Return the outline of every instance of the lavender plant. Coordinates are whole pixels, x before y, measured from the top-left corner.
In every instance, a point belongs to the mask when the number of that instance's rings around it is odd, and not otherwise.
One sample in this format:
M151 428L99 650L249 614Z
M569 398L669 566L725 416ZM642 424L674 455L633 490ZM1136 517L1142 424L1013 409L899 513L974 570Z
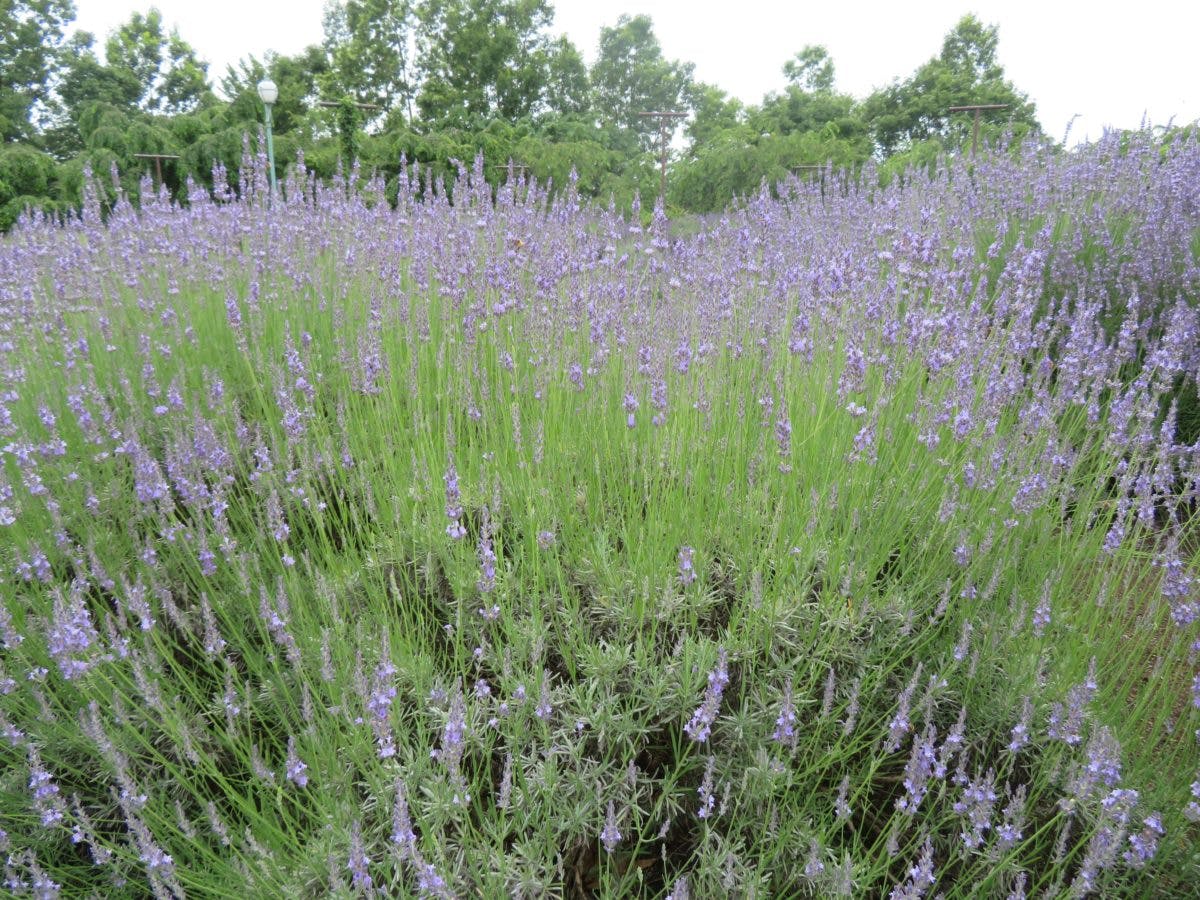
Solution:
M95 188L78 219L25 221L0 243L0 841L6 890L17 896L924 896L1184 893L1197 877L1200 609L1200 447L1194 396L1200 368L1200 147L1190 137L1162 150L1141 134L1060 154L1031 144L880 189L870 170L840 193L794 181L677 236L660 209L649 224L583 205L572 189L515 180L493 194L478 163L447 184L405 166L395 208L356 173L321 185L298 164L272 200L261 154L180 209L149 192L102 218Z

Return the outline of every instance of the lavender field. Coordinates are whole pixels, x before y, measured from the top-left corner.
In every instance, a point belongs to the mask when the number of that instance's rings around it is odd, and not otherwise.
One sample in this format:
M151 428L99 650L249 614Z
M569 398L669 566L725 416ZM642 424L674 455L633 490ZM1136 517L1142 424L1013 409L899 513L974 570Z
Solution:
M497 191L466 169L448 192L409 167L393 209L380 183L321 185L296 168L271 203L259 157L217 198L196 190L185 210L147 194L100 217L99 193L66 225L27 221L0 242L0 833L6 892L29 897L922 897L1195 896L1200 838L1200 143L1157 144L1147 134L1109 138L1070 154L1027 147L891 182L793 181L722 216L690 224L590 208L567 186L511 183Z

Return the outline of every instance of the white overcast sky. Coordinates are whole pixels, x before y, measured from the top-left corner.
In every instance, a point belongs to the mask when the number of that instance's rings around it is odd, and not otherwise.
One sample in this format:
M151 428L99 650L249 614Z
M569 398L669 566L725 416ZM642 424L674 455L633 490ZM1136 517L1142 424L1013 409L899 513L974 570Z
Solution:
M614 24L621 13L650 15L666 57L695 63L696 76L751 104L785 85L780 66L805 44L825 44L835 62L838 89L861 98L896 77L905 78L939 50L945 33L967 12L999 27L999 59L1011 81L1035 101L1042 126L1053 136L1060 139L1069 119L1078 113L1071 140L1099 137L1105 127L1133 128L1146 117L1151 124L1182 123L1200 119L1200 3L1171 0L1066 2L1059 0L936 0L911 4L865 0L846 2L765 2L761 0L716 3L682 0L558 0L553 32L567 34L590 63L596 56L600 27ZM138 4L127 0L76 0L76 27L94 32L100 40L134 11L145 11L153 4L210 65L215 82L227 65L250 53L260 57L269 49L288 54L321 40L323 0L289 0L285 3L250 0L160 0Z

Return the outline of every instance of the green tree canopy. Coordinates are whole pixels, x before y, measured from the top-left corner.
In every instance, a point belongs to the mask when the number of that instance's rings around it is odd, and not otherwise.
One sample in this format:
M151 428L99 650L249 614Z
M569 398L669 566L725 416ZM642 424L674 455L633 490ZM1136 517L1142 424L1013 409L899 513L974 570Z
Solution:
M136 12L110 35L105 45L105 60L108 68L132 74L139 87L138 104L147 111L174 114L192 110L210 94L207 77L208 64L199 60L193 48L173 29L169 34L164 31L162 14L153 6L146 14Z
M57 69L65 26L74 19L75 11L72 0L5 0L0 5L0 141L12 141L30 138L35 131L30 117L38 103L45 104L50 100L50 86Z
M658 143L659 123L639 116L640 112L687 109L694 64L666 60L654 31L651 19L643 14L633 17L621 15L615 26L601 28L598 57L590 72L598 113L602 120L615 124L635 138L642 150L651 150Z
M273 126L276 133L288 133L304 125L310 118L310 113L319 93L319 81L330 72L330 61L324 49L317 45L311 45L294 55L267 54L264 62L252 56L239 61L236 67L230 64L220 82L221 92L238 107L238 118L256 122L262 119L261 103L257 94L257 84L268 77L275 82L279 93L273 108Z
M587 115L592 107L591 88L586 65L581 53L566 36L561 36L550 44L546 84L543 99L544 111L550 115L583 117Z
M424 0L417 6L419 62L424 79L416 100L422 116L429 124L462 126L496 117L512 121L534 117L545 110L552 63L557 48L569 47L569 43L551 41L547 31L553 19L553 10L548 0Z
M998 28L994 25L984 25L972 14L960 20L944 40L941 53L921 66L905 82L896 81L871 95L864 103L864 116L869 123L878 151L886 156L919 142L935 138L948 139L968 133L970 120L961 115L954 117L948 107L975 104L1007 104L1008 108L1000 114L1004 122L1033 129L1038 128L1033 102L1004 77L1004 70L997 60Z
M416 21L414 5L410 0L336 0L327 7L324 21L325 37L324 46L331 64L320 78L326 99L338 100L348 96L358 102L379 104L385 112L398 107L411 119L416 91L416 75L412 49Z
M826 48L821 45L807 45L783 66L783 72L789 83L809 93L832 93L835 75L834 64Z
M76 126L84 110L93 103L100 102L120 108L134 108L143 94L143 87L135 73L128 68L109 66L101 63L94 51L95 38L90 32L81 31L74 33L64 48L62 77L57 90L67 119Z
M687 88L687 104L693 111L693 115L684 128L693 154L712 141L718 134L740 126L744 118L744 107L740 100L728 96L726 92L716 86L694 81Z

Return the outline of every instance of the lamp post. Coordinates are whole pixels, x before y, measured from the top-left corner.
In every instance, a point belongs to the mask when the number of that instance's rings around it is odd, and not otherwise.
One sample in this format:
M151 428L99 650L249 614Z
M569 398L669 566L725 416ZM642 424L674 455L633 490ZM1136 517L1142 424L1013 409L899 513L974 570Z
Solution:
M269 169L271 193L274 198L277 192L277 186L273 146L272 123L272 107L278 96L278 89L274 82L268 78L258 83L257 88L258 94L264 105L265 113L265 123Z

